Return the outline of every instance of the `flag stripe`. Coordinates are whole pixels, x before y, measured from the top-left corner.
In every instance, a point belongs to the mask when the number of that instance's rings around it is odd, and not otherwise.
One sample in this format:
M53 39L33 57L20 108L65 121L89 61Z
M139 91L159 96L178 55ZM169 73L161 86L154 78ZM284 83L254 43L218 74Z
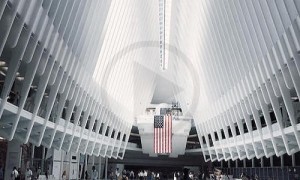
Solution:
M171 115L168 116L167 127L167 133L168 131L167 137L168 141L166 147L167 147L167 151L170 152L169 149L170 135L170 127L169 123L172 119L171 120Z
M165 151L166 145L165 140L166 142L166 131L163 131L163 153L167 152ZM164 127L166 127L166 119L164 122Z
M172 116L171 119L169 122L169 128L170 134L169 132L170 137L169 140L170 138L169 145L169 151L172 152Z
M171 153L172 149L171 147L172 145L171 140L172 142L172 116L169 114L167 114L163 116L162 115L158 116L154 116L154 153Z
M154 138L154 153L157 153L157 139L155 135ZM157 132L157 128L154 128L154 134L158 133Z

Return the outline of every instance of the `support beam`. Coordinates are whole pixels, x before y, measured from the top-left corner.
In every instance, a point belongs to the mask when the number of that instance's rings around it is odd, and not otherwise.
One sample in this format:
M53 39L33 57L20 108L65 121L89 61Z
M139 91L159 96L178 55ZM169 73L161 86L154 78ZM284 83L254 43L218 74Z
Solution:
M292 154L292 165L294 168L296 164L295 161L295 154Z
M102 164L102 160L101 156L97 157L99 158L99 166L98 167L99 179L103 178L102 177L101 174L102 176L101 169Z
M64 161L64 152L62 149L60 152L61 157L60 162L60 173L58 177L62 177L64 173L63 165Z
M270 159L270 167L274 167L273 156L271 156Z
M35 147L32 143L31 148L31 156L30 163L30 167L33 167L33 163L35 148Z
M222 160L221 163L221 168L225 167L224 166L224 160Z
M84 167L84 171L83 175L84 173L84 179L85 177L85 172L87 171L88 161L87 163L88 155L86 153L85 158L85 163Z
M41 171L44 172L44 168L45 154L45 148L43 145L42 150L42 158L41 167Z
M68 168L69 170L68 175L69 173L68 179L71 180L71 170L72 158L72 154L73 153L69 152L69 167Z
M108 173L107 175L108 169L108 159L109 158L105 157L105 179L107 179L108 175L107 177Z

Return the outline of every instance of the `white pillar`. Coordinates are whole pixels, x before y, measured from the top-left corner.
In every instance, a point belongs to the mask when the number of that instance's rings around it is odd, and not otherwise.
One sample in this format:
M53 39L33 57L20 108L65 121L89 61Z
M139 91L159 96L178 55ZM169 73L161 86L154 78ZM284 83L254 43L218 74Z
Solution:
M31 150L31 155L30 166L32 169L34 156L35 148L35 147L32 143L32 147L31 145L32 149Z
M221 162L221 168L223 168L223 159Z
M262 156L260 160L261 160L261 167L264 167L264 163L263 158Z
M44 168L45 154L45 148L43 145L42 150L42 156L41 167L41 171L44 172Z
M108 166L108 157L106 157L105 162L105 180L107 180L107 176L108 168L107 170Z
M292 154L292 166L295 167L295 154Z
M103 178L102 177L101 174L102 176L101 169L102 164L102 160L101 156L97 157L99 158L99 165L98 169L99 175L99 179Z
M61 157L60 161L61 159L60 164L60 173L58 177L60 177L61 178L64 171L63 162L64 164L64 151L62 150L60 150L61 156Z
M285 167L284 166L284 160L283 155L280 156L281 164L281 168Z
M87 161L88 155L86 153L85 158L85 162L83 176L84 176L83 179L85 179L85 173L87 170L87 165L88 165Z
M69 173L68 171L69 177L68 175L69 180L71 179L71 174L73 174L73 172L71 172L71 167L72 161L71 163L72 159L72 154L73 153L69 152Z
M252 168L256 167L255 166L255 162L253 157L252 159Z
M80 156L81 158L80 153L78 153L76 154L77 158L77 164L78 162L77 166L77 170L78 174L77 175L76 180L78 180L78 178L81 178L81 171L79 167L80 165ZM82 168L81 167L81 169L82 169Z
M246 159L243 159L243 167L246 168Z
M274 165L273 160L273 156L271 156L270 159L270 166L273 167Z
M228 168L232 167L231 166L231 160L229 158L228 163Z
M235 166L237 169L238 165L238 161L240 159L238 159L236 160L235 161Z

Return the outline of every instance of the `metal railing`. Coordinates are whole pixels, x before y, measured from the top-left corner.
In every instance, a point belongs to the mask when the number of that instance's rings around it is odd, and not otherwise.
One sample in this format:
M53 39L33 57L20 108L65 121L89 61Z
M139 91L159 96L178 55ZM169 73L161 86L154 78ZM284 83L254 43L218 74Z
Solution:
M234 178L240 178L242 174L246 175L252 179L256 177L260 180L271 180L269 179L276 180L289 180L300 179L300 166L295 166L297 167L282 167L284 168L278 167L257 167L253 168L251 167L241 168L243 167L237 168L223 168L222 171L230 175L233 175Z

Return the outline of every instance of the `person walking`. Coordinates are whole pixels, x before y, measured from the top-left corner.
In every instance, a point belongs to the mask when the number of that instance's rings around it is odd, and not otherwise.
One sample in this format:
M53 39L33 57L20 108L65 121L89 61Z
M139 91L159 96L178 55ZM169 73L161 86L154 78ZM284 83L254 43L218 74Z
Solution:
M39 179L39 177L41 174L41 168L40 166L37 170L37 179Z
M18 171L17 171L16 167L14 167L11 173L11 180L16 180L16 179L19 175Z
M98 178L98 173L96 169L95 170L95 166L92 167L91 178L93 180L97 180Z
M62 176L62 180L66 180L67 178L66 174L66 170L64 170Z
M28 167L25 174L25 180L31 180L33 175L33 174L30 168Z
M18 170L18 178L17 176L16 180L21 180L22 175L21 168L18 168L17 172Z
M118 180L118 179L120 175L119 168L116 168L115 172L116 180Z
M134 178L134 173L132 169L130 172L130 180L133 180Z

